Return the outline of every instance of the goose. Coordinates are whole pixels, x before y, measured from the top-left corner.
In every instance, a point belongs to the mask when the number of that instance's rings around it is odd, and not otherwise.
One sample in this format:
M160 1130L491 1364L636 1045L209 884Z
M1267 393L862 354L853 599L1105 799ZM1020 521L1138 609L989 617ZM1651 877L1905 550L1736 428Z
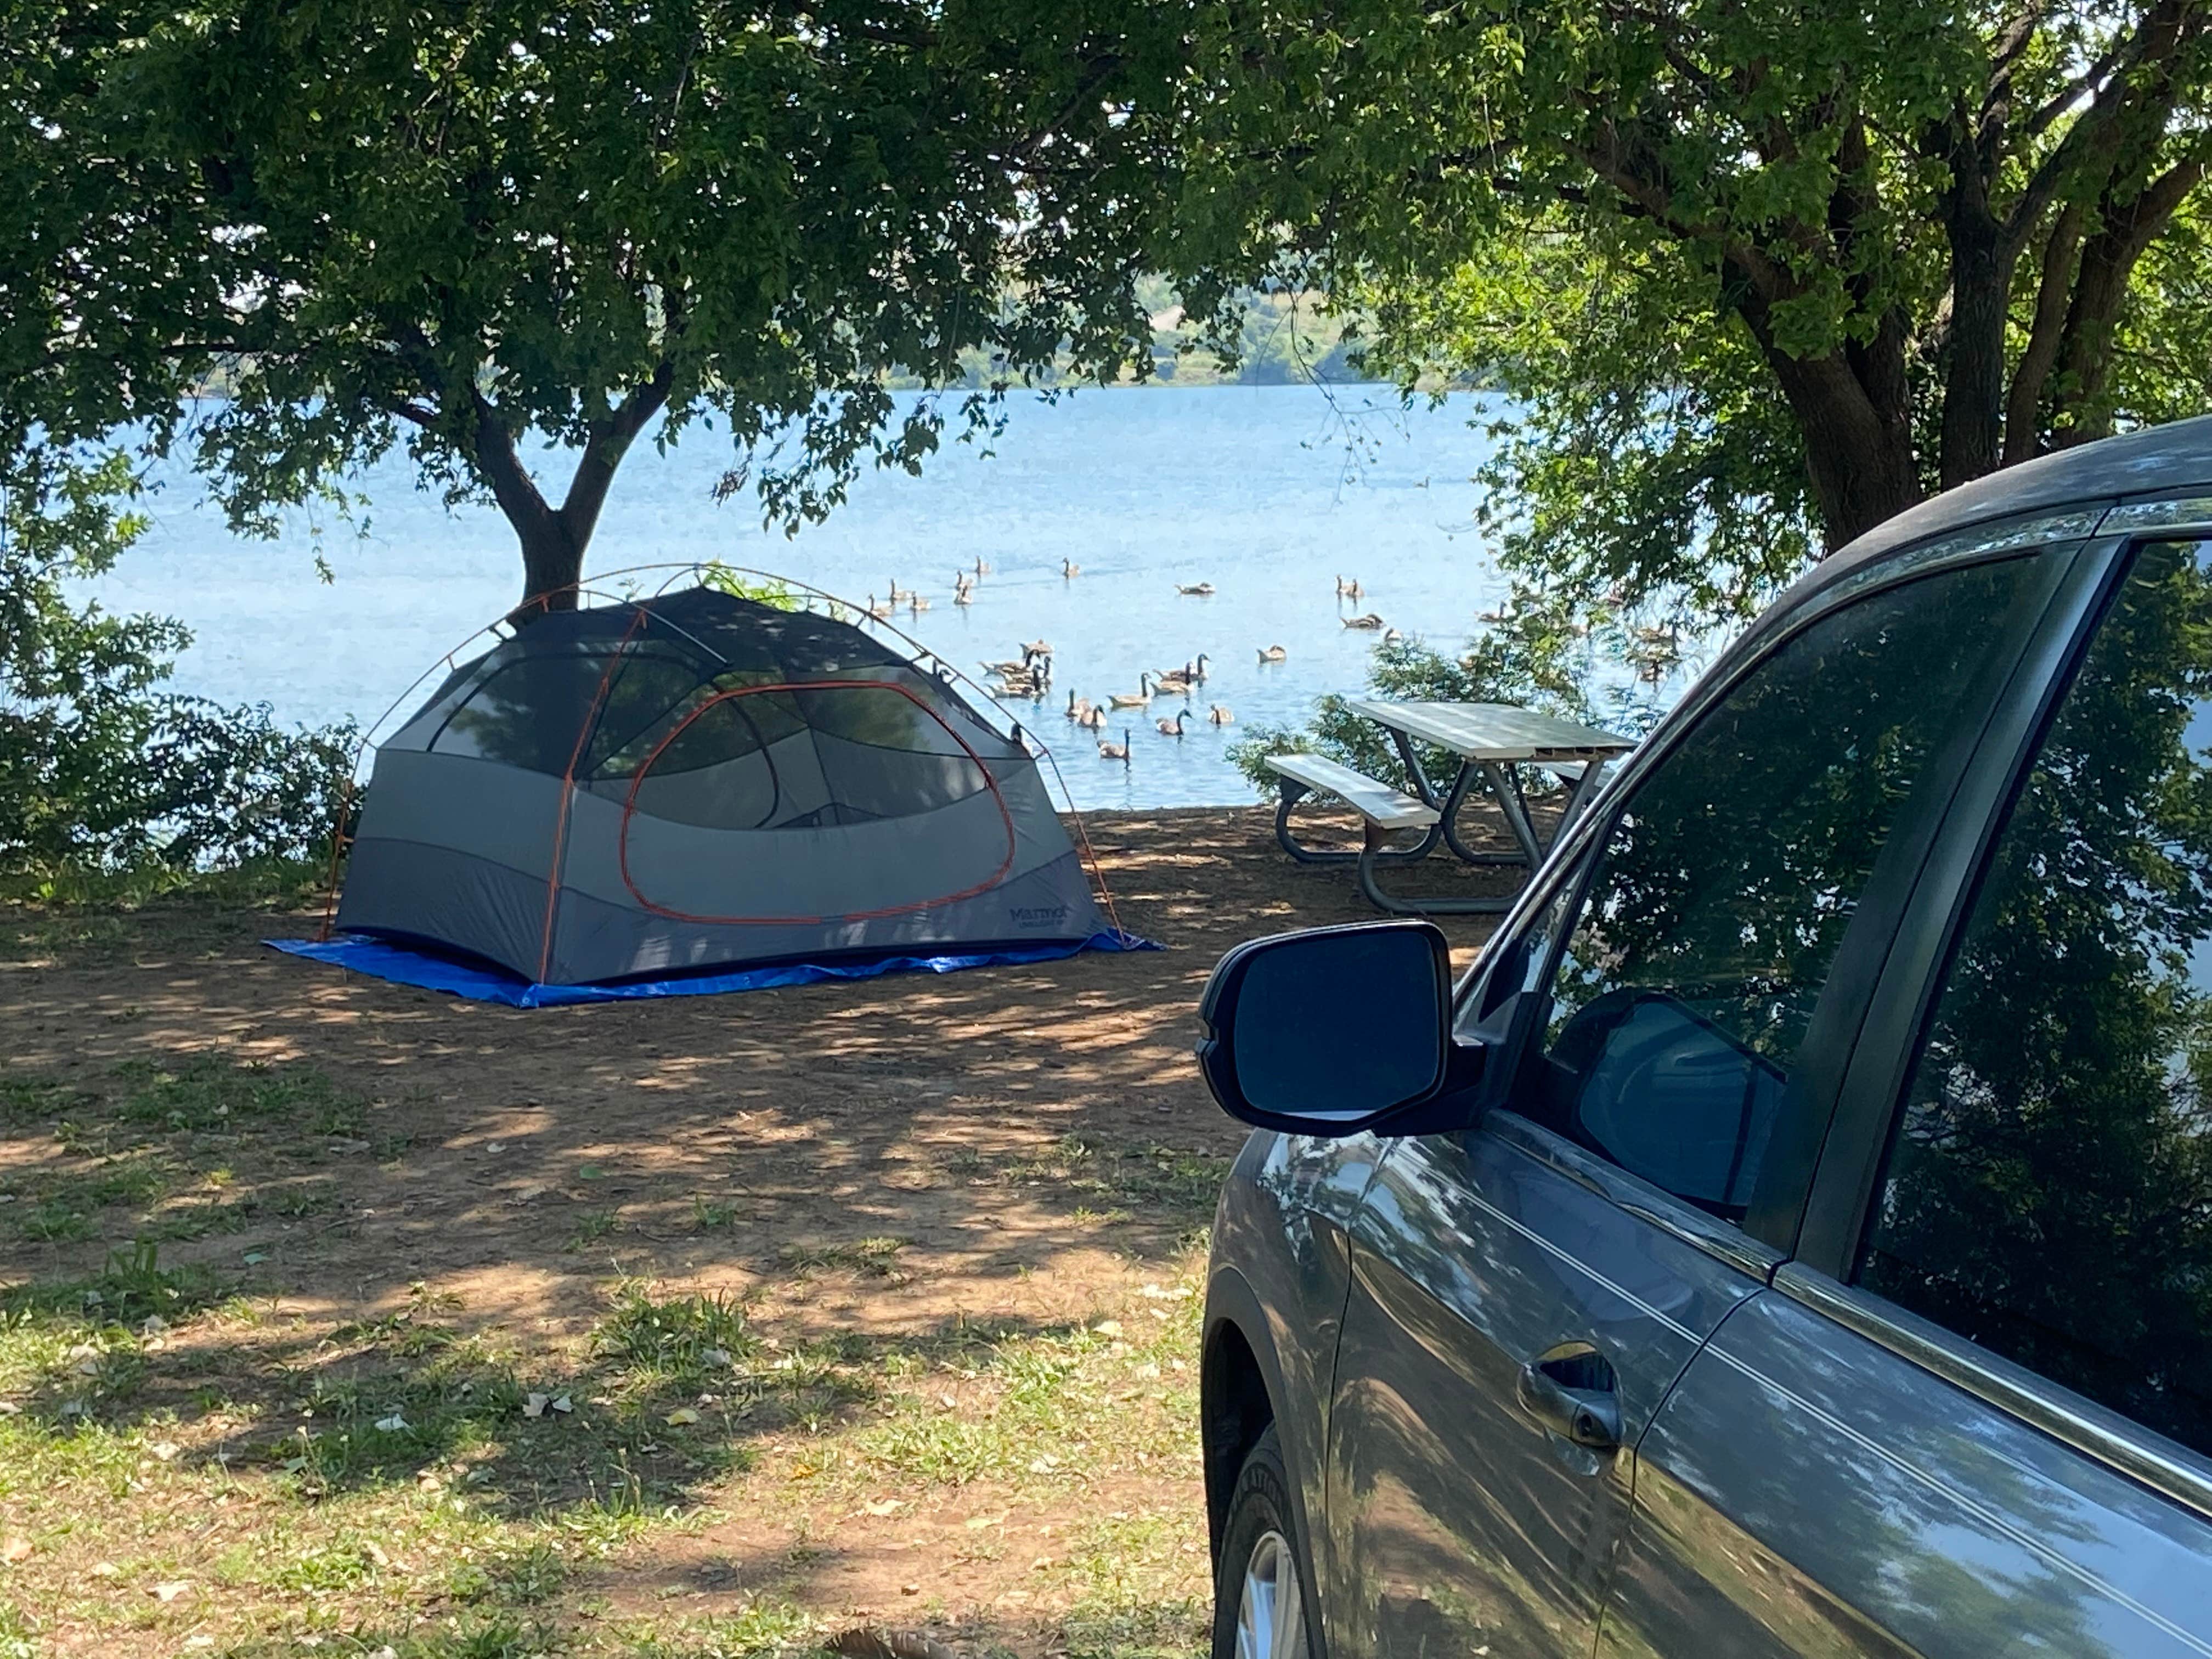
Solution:
M1100 758L1109 760L1119 760L1126 765L1130 762L1132 744L1129 732L1126 728L1122 743L1118 745L1104 740L1100 741L1098 747Z
M1384 625L1384 620L1378 614L1369 612L1357 617L1343 619L1343 626L1347 629L1372 631L1381 629Z
M1064 579L1072 579L1079 574L1081 571L1081 567L1064 556L1060 573Z
M1287 653L1285 647L1279 644L1259 649L1257 653L1259 661L1262 664L1280 663L1285 661Z
M958 606L968 606L973 604L973 592L971 585L956 586L952 602Z
M973 568L975 575L979 578L992 572L993 567L979 556L975 561Z
M892 607L890 604L878 605L872 592L868 594L868 604L866 609L866 615L877 621L888 621L892 612Z
M918 614L931 608L931 601L915 592L908 592L908 599L910 614Z
M1178 712L1172 721L1164 718L1156 720L1156 727L1162 735L1182 738L1184 735L1183 726L1189 712L1187 708Z
M1177 585L1178 594L1188 596L1209 597L1215 593L1214 586L1209 582L1203 581L1194 585Z
M1111 694L1109 699L1109 706L1115 708L1143 707L1151 702L1154 695L1152 679L1150 674L1140 674L1140 689L1138 694Z
M1204 684L1206 678L1206 667L1209 658L1202 652L1194 662L1188 663L1182 669L1167 671L1156 676L1156 684L1164 690L1187 692L1196 686Z
M1031 663L1025 658L1020 660L1008 661L985 661L981 665L988 674L1003 678L1024 677L1030 672Z
M1025 659L1032 657L1048 658L1053 655L1053 648L1048 641L1041 638L1036 641L1024 644L1020 647Z
M1339 597L1357 601L1363 596L1364 591L1357 578L1347 580L1340 576L1336 579L1336 592Z
M1512 620L1516 612L1512 600L1509 599L1495 608L1478 613L1477 620L1486 624L1493 625L1500 624Z
M1401 631L1395 628L1391 628L1385 630L1382 636L1382 643L1388 645L1401 644L1406 637Z
M1077 694L1070 689L1066 714L1068 719L1079 724L1085 715L1091 709L1092 706L1088 699L1079 699Z
M890 605L896 605L915 598L915 590L901 588L894 578L890 584L889 598Z
M1211 707L1208 716L1209 722L1217 726L1225 726L1234 722L1234 714L1228 706L1216 703Z
M1077 717L1076 723L1079 728L1094 731L1103 730L1106 720L1106 712L1097 706L1086 704L1084 712Z

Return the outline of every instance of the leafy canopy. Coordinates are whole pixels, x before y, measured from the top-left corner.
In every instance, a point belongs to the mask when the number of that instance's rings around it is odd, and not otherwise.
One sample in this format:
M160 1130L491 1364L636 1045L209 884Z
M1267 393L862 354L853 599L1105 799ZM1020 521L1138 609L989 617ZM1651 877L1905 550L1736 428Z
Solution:
M1205 70L1220 92L1194 111L1194 163L1184 198L1200 258L1294 261L1344 302L1373 307L1368 362L1413 387L1474 376L1514 399L1494 482L1508 557L1540 580L1588 592L1624 582L1632 600L1669 587L1704 614L1742 611L1803 562L1938 489L2114 428L2204 408L2203 243L2212 9L2198 0L1939 5L1919 0L1747 7L1721 0L1656 8L1626 0L1565 0L1533 10L1512 0L1344 0L1248 8Z
M769 515L792 522L827 513L863 465L917 467L939 441L949 413L935 398L898 414L884 383L894 369L951 386L975 353L991 371L949 414L967 432L995 420L992 394L1056 359L1097 375L1150 366L1152 330L1134 285L1158 240L1167 155L1157 113L1182 63L1179 10L1082 0L831 0L821 4L584 0L229 0L181 9L140 0L33 0L0 21L0 440L97 438L133 422L153 449L184 443L237 529L254 532L397 447L450 499L490 496L517 529L532 595L574 581L615 469L638 436L671 443L694 424L721 425ZM565 493L525 456L533 434L575 453Z

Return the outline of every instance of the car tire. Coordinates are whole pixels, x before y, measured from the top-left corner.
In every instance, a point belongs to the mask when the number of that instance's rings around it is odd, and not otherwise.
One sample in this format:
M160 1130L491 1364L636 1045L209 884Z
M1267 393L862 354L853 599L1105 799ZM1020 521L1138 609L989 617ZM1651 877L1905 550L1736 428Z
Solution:
M1272 1424L1247 1455L1230 1496L1218 1563L1212 1650L1212 1659L1325 1659L1316 1630L1310 1573L1301 1555L1293 1498L1276 1430Z

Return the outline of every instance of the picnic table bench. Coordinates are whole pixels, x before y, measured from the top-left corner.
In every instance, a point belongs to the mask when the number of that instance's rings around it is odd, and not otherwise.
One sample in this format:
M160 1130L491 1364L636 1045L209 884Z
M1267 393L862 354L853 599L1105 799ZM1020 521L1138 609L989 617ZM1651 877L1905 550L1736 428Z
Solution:
M1292 753L1267 757L1266 765L1280 777L1280 797L1276 818L1276 839L1296 860L1311 863L1351 861L1357 863L1362 892L1382 909L1396 911L1401 904L1376 886L1373 866L1380 860L1407 861L1425 855L1437 843L1443 817L1439 809L1352 768L1316 754ZM1308 848L1290 834L1289 819L1291 810L1310 791L1331 796L1358 812L1363 819L1363 848L1358 852ZM1387 842L1391 831L1418 828L1425 832L1415 846L1392 848Z

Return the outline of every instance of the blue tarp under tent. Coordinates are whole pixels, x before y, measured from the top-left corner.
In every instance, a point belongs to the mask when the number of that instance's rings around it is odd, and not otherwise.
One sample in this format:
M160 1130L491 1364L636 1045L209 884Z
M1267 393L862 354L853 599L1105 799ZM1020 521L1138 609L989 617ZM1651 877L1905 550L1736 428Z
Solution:
M1146 945L1112 924L1024 741L985 720L948 680L847 621L701 587L548 614L458 667L377 750L330 939L269 941L280 949L398 981L522 1006L742 989L906 970L939 971Z

